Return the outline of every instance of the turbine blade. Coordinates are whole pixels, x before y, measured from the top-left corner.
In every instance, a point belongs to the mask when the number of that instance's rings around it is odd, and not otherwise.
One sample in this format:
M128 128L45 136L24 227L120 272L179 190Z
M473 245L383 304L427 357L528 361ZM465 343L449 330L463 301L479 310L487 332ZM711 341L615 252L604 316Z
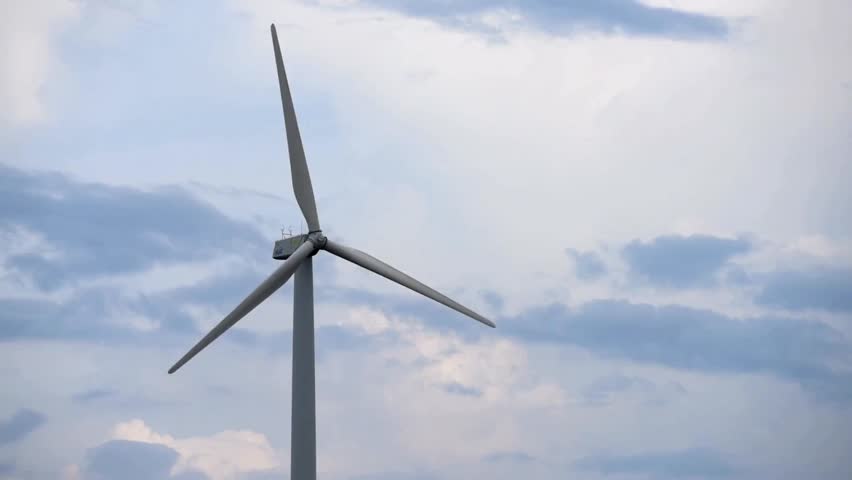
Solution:
M320 225L312 185L298 126L294 107L287 79L275 25L271 24L271 31L283 110L294 194L309 228L312 232L320 230Z
M327 239L324 249L335 255L380 275L442 304L474 319L494 329L495 324L486 318L404 273L366 253Z
M230 313L194 346L173 366L169 369L168 373L172 374L256 307L288 281L305 258L307 258L316 251L316 247L311 241L306 241L265 280L252 292Z

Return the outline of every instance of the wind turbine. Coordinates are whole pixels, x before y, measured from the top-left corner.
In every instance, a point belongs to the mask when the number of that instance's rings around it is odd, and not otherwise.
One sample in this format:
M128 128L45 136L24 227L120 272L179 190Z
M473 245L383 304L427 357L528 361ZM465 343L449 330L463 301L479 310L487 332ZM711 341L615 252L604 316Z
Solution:
M309 233L279 240L274 245L273 258L285 261L230 313L168 370L171 375L276 291L295 275L293 313L291 453L291 480L314 480L316 476L315 381L313 279L312 256L324 250L408 288L493 328L495 323L384 262L366 253L331 240L324 236L321 229L311 182L282 58L275 25L270 26L282 101L292 180L295 197L309 228Z

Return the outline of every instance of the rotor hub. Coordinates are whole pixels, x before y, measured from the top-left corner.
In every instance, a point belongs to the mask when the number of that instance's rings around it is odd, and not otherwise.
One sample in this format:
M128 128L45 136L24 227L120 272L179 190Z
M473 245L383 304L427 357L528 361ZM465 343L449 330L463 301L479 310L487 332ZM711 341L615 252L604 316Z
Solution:
M316 230L318 231L310 232L307 236L307 240L312 242L318 249L311 255L315 255L320 249L324 248L327 242L327 237L324 236L321 230Z

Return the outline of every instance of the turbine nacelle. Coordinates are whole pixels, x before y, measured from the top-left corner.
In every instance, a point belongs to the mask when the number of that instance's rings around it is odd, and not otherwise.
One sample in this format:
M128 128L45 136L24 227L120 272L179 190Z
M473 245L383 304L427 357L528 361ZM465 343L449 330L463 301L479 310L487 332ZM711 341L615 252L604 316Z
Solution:
M281 239L275 242L272 257L277 260L285 260L291 256L296 250L300 246L306 241L308 241L308 234L302 234L300 235L295 235Z
M278 260L285 260L291 256L302 244L308 241L314 244L317 250L324 247L327 240L325 236L320 231L307 234L293 235L276 241L274 245L272 258Z

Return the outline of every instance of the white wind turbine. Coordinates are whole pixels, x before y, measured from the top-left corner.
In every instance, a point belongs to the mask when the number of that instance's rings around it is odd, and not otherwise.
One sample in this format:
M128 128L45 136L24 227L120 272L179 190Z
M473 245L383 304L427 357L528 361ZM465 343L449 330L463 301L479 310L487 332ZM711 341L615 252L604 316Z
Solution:
M281 287L295 274L293 320L291 442L291 480L314 480L316 475L315 384L314 323L312 255L324 250L393 281L493 328L495 324L486 318L389 265L359 250L348 247L325 237L321 230L311 182L284 67L276 30L273 23L271 30L283 109L294 194L309 228L309 233L276 241L272 258L285 261L230 313L168 370L172 374Z

